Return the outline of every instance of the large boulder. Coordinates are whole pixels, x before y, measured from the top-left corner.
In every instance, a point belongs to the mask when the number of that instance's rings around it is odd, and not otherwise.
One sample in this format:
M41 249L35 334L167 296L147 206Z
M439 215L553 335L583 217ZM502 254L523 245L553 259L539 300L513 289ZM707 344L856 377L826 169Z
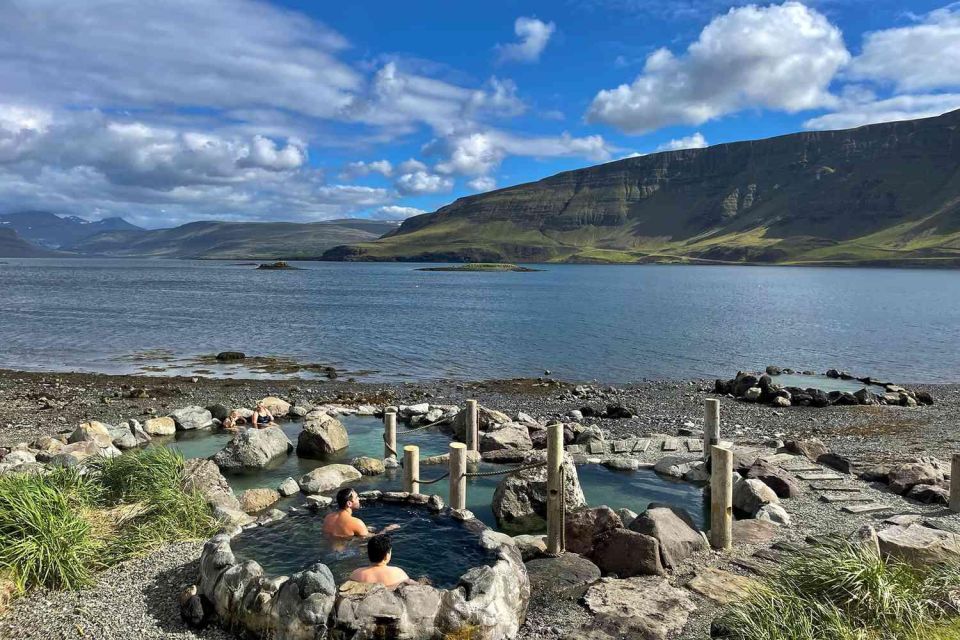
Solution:
M335 489L348 482L360 479L362 474L353 466L342 464L331 464L313 470L300 478L299 483L301 490L307 494L317 494Z
M95 421L91 421L82 424L69 436L68 441L70 444L81 442L94 442L100 447L108 447L112 445L113 437L110 431L111 427L103 423Z
M596 540L590 559L595 563L605 575L613 574L619 577L630 577L640 575L659 575L664 573L658 539L626 529L621 528L611 530Z
M143 430L151 436L173 436L176 432L176 424L172 418L168 416L146 419L143 424Z
M764 506L768 504L775 504L779 502L777 495L771 488L758 479L743 479L735 476L733 490L733 507L753 517Z
M512 421L506 413L478 405L478 431L485 432L494 429L499 425L506 424ZM465 407L456 414L447 428L458 440L466 442L466 424L468 408Z
M275 418L282 418L287 416L291 407L290 403L273 396L269 396L261 400L261 401Z
M803 440L792 440L785 443L784 448L787 452L807 457L810 460L815 462L821 456L829 452L829 450L823 442L816 438L810 438Z
M654 466L654 471L659 474L678 479L682 478L703 462L699 459L679 456L664 456L657 461Z
M214 426L213 416L207 409L197 406L189 406L177 410L170 414L178 430L184 431L209 428Z
M756 461L747 472L746 478L759 480L772 489L779 498L792 498L800 494L801 488L798 480L789 472L762 459Z
M565 547L567 551L586 556L592 553L595 540L612 529L622 528L623 524L619 516L606 505L594 508L583 508L565 512Z
M303 429L299 435L297 446L297 455L302 458L321 459L330 454L344 449L349 446L349 440L347 432L342 423L334 417L320 410L314 410L307 414L304 421Z
M293 445L283 431L277 427L270 427L263 429L246 429L238 434L219 452L212 457L213 461L219 466L221 470L230 473L240 473L267 468L284 459L293 450Z
M588 586L601 577L600 569L591 561L569 550L559 557L537 558L526 563L526 568L530 583L533 600L548 601L557 597L575 599L581 598Z
M630 525L630 530L653 537L659 542L660 553L662 563L665 567L674 568L678 566L680 562L697 552L707 548L706 540L699 532L693 529L670 509L661 507L648 510L636 517Z
M547 471L545 466L508 474L500 482L495 491L492 503L492 509L499 528L515 533L523 533L541 530L546 527L547 485ZM587 504L580 485L576 469L567 456L564 462L565 485L564 490L566 510L572 510Z
M935 485L941 483L944 479L943 471L929 462L913 462L899 465L890 470L888 477L889 488L893 493L904 494L917 485Z
M385 473L385 466L381 459L364 456L360 456L351 460L351 465L359 471L362 475L369 476L379 475Z
M534 447L527 427L519 423L513 422L503 425L495 430L481 433L479 447L481 452L504 450L529 451Z
M249 514L257 513L266 509L275 503L280 499L280 495L278 491L268 488L254 488L245 491L239 495L239 499L240 505L243 511Z
M197 491L202 494L208 504L212 507L220 506L235 511L240 510L240 504L229 484L222 474L218 466L210 460L204 459L190 459L185 462L183 476L183 486L186 491Z
M676 636L686 625L688 617L697 608L687 591L671 586L666 579L657 577L638 577L626 579L603 578L591 587L584 597L584 604L593 616L591 627L602 633L604 638L627 638L639 640L665 640Z
M910 524L905 526L897 525L878 532L879 548L882 553L916 566L944 563L952 564L960 560L960 536L949 532L930 528L917 524Z

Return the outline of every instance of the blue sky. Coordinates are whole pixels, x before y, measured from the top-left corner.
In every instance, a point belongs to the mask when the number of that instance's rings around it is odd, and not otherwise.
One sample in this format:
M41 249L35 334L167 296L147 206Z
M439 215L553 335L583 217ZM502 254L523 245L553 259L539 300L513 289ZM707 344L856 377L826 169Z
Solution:
M120 215L147 227L169 226L200 219L305 221L349 216L398 218L438 208L456 198L634 154L938 114L960 106L960 4L851 0L754 4L691 0L559 0L552 2L257 2L250 0L167 0L146 5L93 0L83 3L14 0L0 6L0 211L39 209L94 218Z

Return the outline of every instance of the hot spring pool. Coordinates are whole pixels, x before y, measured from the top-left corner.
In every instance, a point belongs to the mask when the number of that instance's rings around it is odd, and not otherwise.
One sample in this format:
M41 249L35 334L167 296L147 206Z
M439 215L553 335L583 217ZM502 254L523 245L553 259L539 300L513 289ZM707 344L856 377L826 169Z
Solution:
M707 522L709 505L705 503L702 488L685 482L674 481L660 476L648 469L633 471L615 471L596 464L578 465L578 474L587 502L592 506L607 505L614 509L627 508L639 513L652 501L684 508L701 528ZM380 419L369 416L343 416L339 418L348 431L350 443L347 449L320 460L301 459L293 453L273 468L242 475L230 474L225 477L236 492L262 487L275 488L289 476L296 479L317 467L336 462L347 463L356 456L383 457L383 425ZM227 432L196 431L179 433L175 438L155 439L155 444L176 448L187 458L207 458L222 449L233 436ZM494 492L502 476L468 478L467 506L481 521L491 527L497 526L490 506ZM400 436L400 445L413 444L420 446L422 457L446 453L451 439L435 428ZM402 474L399 468L378 476L365 476L351 484L358 490L402 491ZM283 421L280 426L295 445L302 427L300 421ZM449 500L448 482L443 481L422 487L423 492L439 494L445 501ZM446 471L446 466L421 465L421 476L424 480L438 477ZM298 494L282 500L274 506L283 509L303 501L303 497ZM478 470L489 471L511 466L481 463Z
M441 588L452 588L470 567L493 563L497 555L482 548L478 541L478 535L453 518L402 505L373 504L355 512L368 526L377 530L394 523L400 524L401 528L390 533L393 544L393 565L400 567L414 580L425 576L432 585ZM347 579L353 570L369 564L366 552L366 541L355 539L344 541L332 541L321 532L325 511L317 514L296 514L266 526L252 528L232 538L231 547L239 560L255 560L270 576L289 575L321 561L328 566L338 584Z

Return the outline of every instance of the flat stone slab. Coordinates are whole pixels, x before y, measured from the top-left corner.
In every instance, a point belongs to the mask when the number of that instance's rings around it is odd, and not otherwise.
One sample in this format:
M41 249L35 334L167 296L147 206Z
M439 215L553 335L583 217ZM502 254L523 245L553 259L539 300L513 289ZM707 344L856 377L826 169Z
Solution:
M816 491L841 492L861 492L863 488L854 486L847 486L827 484L811 483L810 488Z
M650 439L646 438L642 438L637 440L633 448L632 453L644 453L649 447L650 443Z
M891 509L890 505L886 505L875 503L864 503L862 504L854 504L843 506L841 511L854 514L860 514L877 512Z
M551 557L534 559L525 564L531 587L531 593L535 596L560 597L572 599L580 599L589 585L600 578L601 574L600 569L592 562L575 553L567 552L556 558Z
M740 600L747 596L751 587L755 584L755 580L726 571L714 568L707 568L692 579L685 586L689 589L721 605L731 604Z
M676 451L679 445L677 439L670 438L663 440L662 447L662 451Z
M775 537L779 530L780 526L772 522L752 519L734 521L732 527L732 539L735 544L767 544Z
M783 560L785 553L772 548L758 549L753 555L755 557L775 563L779 563Z
M614 638L633 638L647 640L664 640L673 636L685 626L690 613L697 608L688 591L671 586L663 577L644 576L624 579L603 578L590 587L583 599L584 603L594 618L591 629L601 631Z
M916 524L911 524L906 526L897 525L878 532L878 541L881 552L916 566L921 566L942 563L953 563L960 559L960 538L957 534Z
M839 493L835 494L823 494L819 497L821 501L829 503L854 502L871 502L875 499L864 494L852 493Z
M900 514L888 517L882 521L886 524L891 524L905 526L910 524L919 523L923 520L924 516L918 513L914 513L910 514Z
M792 472L823 472L826 470L822 467L811 463L806 464L791 464L789 465L785 464L780 466L785 470Z
M703 452L703 441L698 439L691 439L693 438L687 440L687 446L688 450L692 453L696 453Z
M751 558L736 558L730 561L733 564L749 571L757 575L763 576L771 574L773 572L773 568L766 564Z
M612 449L613 453L627 453L631 452L632 448L632 443L628 441L623 440L619 441L614 441L612 444Z
M569 453L574 454L578 454L582 453L582 446L577 444L570 444L572 445L567 445L566 450Z
M606 453L607 449L607 444L600 442L593 442L589 444L589 454L599 454Z
M805 481L841 480L845 479L845 477L834 473L826 472L820 472L816 473L812 472L802 473L797 474L798 478Z

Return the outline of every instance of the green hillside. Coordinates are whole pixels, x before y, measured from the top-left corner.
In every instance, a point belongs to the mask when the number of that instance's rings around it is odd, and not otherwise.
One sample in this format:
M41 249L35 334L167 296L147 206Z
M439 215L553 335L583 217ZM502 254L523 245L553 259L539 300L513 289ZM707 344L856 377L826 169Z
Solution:
M800 133L764 140L653 154L563 173L538 181L460 199L436 212L409 218L398 230L379 240L336 247L323 256L329 260L396 260L498 262L667 262L714 263L960 265L960 110L934 118L872 125L850 130Z

